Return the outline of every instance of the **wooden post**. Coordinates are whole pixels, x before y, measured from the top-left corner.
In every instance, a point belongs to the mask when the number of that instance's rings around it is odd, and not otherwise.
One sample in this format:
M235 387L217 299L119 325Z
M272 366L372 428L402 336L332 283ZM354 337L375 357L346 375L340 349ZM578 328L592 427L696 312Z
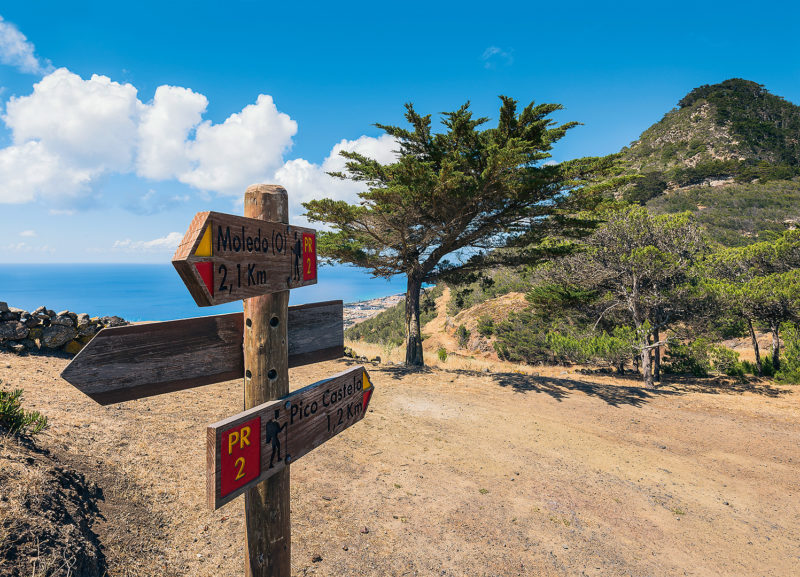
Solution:
M289 391L287 329L289 292L287 283L287 290L244 300L244 408L248 409L271 400L287 395ZM290 475L288 463L284 470L245 492L246 546L245 573L249 577L289 577L291 572L290 555ZM260 184L247 187L244 200L244 216L288 224L288 194L281 186Z

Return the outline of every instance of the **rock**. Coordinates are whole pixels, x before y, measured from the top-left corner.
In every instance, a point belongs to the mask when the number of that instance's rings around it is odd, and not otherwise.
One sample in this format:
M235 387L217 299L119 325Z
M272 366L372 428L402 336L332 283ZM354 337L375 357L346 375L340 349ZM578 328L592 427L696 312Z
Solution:
M28 350L37 350L39 349L39 345L36 341L29 338L21 340L21 344Z
M88 314L84 313L76 315L76 324L79 329L87 326L91 324L91 320Z
M0 340L20 340L26 338L28 335L29 330L27 326L17 320L9 321L0 323Z
M54 325L43 329L42 342L43 346L50 348L58 348L70 341L76 336L76 331L70 327L62 325Z
M91 337L95 335L102 327L97 324L90 322L90 324L78 327L78 331L79 335L84 336Z
M490 371L491 370L487 367L484 367L482 370L483 373L489 373Z
M20 319L21 313L13 311L14 310L10 310L0 314L0 320L5 321L17 321Z
M20 343L14 342L12 342L8 344L8 349L17 354L22 354L26 352L26 349L24 345Z
M93 336L91 335L80 335L76 340L83 345L87 344L92 340Z
M4 302L0 301L0 313L7 312L8 312L9 308L6 302Z
M380 364L381 362L381 357L379 356L373 357L375 358L370 359L370 362L374 364Z
M33 315L42 314L46 314L46 310L47 310L45 306L40 306L32 312Z
M125 320L120 317L116 316L105 316L99 319L100 323L105 327L110 327L123 326L129 324Z
M76 354L82 349L83 345L79 341L75 340L71 340L63 346L62 350L69 354Z
M45 330L41 327L34 327L28 330L28 338L32 340L37 340L42 338L43 330Z
M67 315L63 315L59 313L55 318L51 318L51 325L59 325L71 327L75 327L75 321L71 317Z
M317 554L313 556L312 561L313 563L317 563L322 561L323 560L322 556Z
M57 316L55 312L54 311L50 309L46 309L46 312L47 316L52 317L53 317Z

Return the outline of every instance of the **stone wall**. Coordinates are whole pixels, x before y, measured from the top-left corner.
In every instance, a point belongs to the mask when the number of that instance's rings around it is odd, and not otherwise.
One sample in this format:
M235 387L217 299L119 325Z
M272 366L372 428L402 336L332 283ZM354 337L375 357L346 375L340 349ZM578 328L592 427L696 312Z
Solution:
M127 325L127 321L117 316L91 317L85 313L77 314L67 310L57 313L43 306L31 312L9 306L4 302L0 302L0 349L4 349L20 354L30 351L40 351L44 352L58 350L74 355L103 328Z

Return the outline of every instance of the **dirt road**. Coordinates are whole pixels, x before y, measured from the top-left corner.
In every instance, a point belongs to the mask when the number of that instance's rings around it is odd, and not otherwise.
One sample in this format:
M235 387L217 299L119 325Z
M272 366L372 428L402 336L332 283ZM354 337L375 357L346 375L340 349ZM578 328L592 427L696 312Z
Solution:
M510 373L489 374L439 370L409 373L397 367L369 368L377 389L367 417L292 466L293 575L424 575L469 576L519 575L662 576L687 575L797 575L800 559L800 389L763 384L733 387L688 381L654 391L643 391L637 382L582 375L559 368L541 370L539 376ZM105 490L100 508L106 520L95 525L112 575L239 576L243 571L243 499L238 499L213 513L204 508L205 426L238 411L242 401L241 384L233 382L106 407L98 406L57 377L66 359L0 355L0 376L6 387L23 386L28 404L49 416L53 427L40 442L62 455ZM345 368L344 360L291 370L293 390Z

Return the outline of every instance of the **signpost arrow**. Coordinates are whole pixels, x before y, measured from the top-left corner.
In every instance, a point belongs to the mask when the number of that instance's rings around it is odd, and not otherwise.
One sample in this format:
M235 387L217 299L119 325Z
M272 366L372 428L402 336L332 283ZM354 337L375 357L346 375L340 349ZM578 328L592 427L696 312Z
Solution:
M243 493L249 488L281 471L287 466L363 418L372 396L373 387L364 366L357 366L310 385L278 400L268 402L209 426L207 430L207 500L209 507L216 509Z
M291 226L287 224L214 212L201 212L196 215L171 261L186 285L198 306L209 306L317 283L316 233L313 229Z
M243 313L227 314L103 329L88 343L62 372L62 377L97 402L104 405L241 378L245 371L242 344L244 329ZM343 305L341 300L288 307L288 367L294 367L339 358L343 355Z

